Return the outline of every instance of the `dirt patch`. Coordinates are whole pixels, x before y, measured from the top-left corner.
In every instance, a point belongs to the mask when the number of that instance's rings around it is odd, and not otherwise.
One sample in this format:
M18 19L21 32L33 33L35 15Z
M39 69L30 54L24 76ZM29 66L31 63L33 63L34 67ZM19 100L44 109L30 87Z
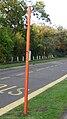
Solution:
M64 112L63 112L62 116L58 119L67 119L67 110Z
M47 107L44 107L44 106L40 108L39 111L42 112L47 112L48 111Z

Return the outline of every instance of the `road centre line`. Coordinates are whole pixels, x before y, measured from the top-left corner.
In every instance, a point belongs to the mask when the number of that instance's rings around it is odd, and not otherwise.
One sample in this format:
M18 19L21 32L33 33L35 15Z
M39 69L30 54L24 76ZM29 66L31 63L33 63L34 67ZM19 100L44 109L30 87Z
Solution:
M18 73L20 74L13 75L9 77L10 76L6 77L0 78L0 80L8 79L14 76L20 76L25 74L23 73ZM37 69L36 71L39 71L53 67L51 68L59 66L57 65L51 65L53 66L49 66L44 68ZM28 72L31 73L33 73L33 71ZM65 65L66 63L67 62L64 63ZM59 63L62 64L63 64L63 63Z
M8 79L12 77L2 77L4 78L0 78L0 80Z
M52 67L53 68L55 66L51 65L53 66L42 68L36 70L39 71L50 68Z
M59 65L54 65L57 66Z
M25 73L20 73L16 75L14 76L20 76L24 74Z
M10 89L16 88L18 86L13 86L2 90L0 90L0 93L4 93L4 91L6 91Z
M28 72L31 73L33 73L33 71Z
M27 99L29 100L41 93L45 91L56 84L57 84L67 78L67 74L58 79L54 81L39 89L35 91L28 95L29 98ZM20 105L24 102L24 97L20 99L2 108L0 108L0 116L1 116L14 108Z
M6 79L11 77L2 77L4 78L0 78L0 80Z
M64 64L67 64L67 62L64 62Z
M18 73L20 74L9 76L11 77L6 77L0 78L0 80L8 79L14 76L20 76L25 74L23 73ZM28 72L31 73L33 73L33 71Z
M63 72L67 71L67 70L62 70Z
M53 68L55 66L53 65L51 66L49 66Z
M37 71L40 71L46 68L39 68L41 69L37 69Z
M50 67L45 67L48 69Z
M50 70L54 70L54 68L50 68Z

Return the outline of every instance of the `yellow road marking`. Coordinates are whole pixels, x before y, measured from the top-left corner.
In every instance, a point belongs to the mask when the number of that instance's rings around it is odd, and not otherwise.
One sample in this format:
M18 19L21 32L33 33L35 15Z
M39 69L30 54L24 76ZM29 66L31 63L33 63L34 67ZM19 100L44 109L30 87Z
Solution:
M16 94L11 91L7 93L14 96L16 96L23 94L22 93L22 91L21 90L25 88L18 88L17 90L18 94L17 92Z
M6 84L0 84L1 85L0 88L3 88L7 86Z
M2 90L0 90L0 93L4 93L4 91L6 91L10 89L16 88L18 86L13 86Z
M24 99L22 98L18 100L4 107L0 109L0 116L6 113L19 105L21 105Z
M50 88L55 85L62 81L66 78L67 78L67 74L62 77L54 81L43 87L33 92L29 95L29 99L30 99L45 91L49 88Z
M18 88L17 91L19 93L14 93L11 91L7 93L11 95L13 96L17 96L22 94L22 91L20 91L25 89L23 88ZM30 90L29 88L28 91Z
M29 98L27 99L29 100L34 97L43 92L49 88L62 81L66 78L67 78L67 74L62 77L58 79L47 85L35 91L28 95ZM0 116L6 113L16 107L20 105L24 102L24 97L20 99L4 107L0 109Z

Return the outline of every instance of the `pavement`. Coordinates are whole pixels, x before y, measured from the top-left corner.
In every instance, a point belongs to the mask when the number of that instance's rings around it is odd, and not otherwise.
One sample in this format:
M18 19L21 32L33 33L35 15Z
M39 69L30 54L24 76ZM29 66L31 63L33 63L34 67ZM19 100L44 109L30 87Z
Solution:
M67 119L67 111L65 111L62 117L62 119Z
M58 119L67 119L67 111L65 111L61 117Z

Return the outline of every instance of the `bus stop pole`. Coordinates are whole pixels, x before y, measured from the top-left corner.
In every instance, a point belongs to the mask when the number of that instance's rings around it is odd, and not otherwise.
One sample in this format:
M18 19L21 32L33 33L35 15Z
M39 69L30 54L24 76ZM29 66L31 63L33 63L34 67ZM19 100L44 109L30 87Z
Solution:
M26 64L25 77L25 84L24 97L24 115L28 114L27 113L28 105L28 87L29 73L29 57L30 43L30 22L31 10L31 6L28 6L28 9L27 14L28 12L27 21L27 35L26 48Z

